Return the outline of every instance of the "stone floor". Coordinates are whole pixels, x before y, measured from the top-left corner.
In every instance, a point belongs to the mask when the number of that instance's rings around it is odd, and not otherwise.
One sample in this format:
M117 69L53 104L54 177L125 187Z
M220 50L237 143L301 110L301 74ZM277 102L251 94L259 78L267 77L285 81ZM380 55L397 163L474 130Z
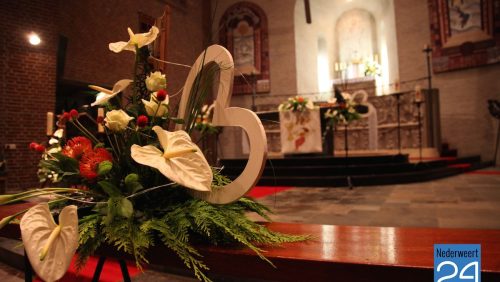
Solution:
M456 228L500 229L500 168L491 168L473 173L460 175L430 182L397 185L357 187L351 190L347 188L325 188L303 187L291 189L262 199L261 202L269 206L276 213L272 217L274 221L340 225L389 226ZM489 171L497 174L487 174Z
M364 225L375 226L461 228L500 229L500 168L496 167L469 174L464 174L435 181L411 184L383 186L357 187L351 190L347 188L320 188L308 187L294 188L258 200L268 205L275 213L272 217L275 221L341 225ZM192 279L153 271L147 271L132 279L138 282L158 282L169 281L178 282L197 281ZM0 282L12 282L23 281L23 273L0 263Z

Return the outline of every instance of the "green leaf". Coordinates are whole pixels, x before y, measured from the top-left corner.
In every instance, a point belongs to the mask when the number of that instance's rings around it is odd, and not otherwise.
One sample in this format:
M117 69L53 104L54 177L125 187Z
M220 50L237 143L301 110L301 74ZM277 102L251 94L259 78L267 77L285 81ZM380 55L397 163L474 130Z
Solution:
M126 218L130 218L133 214L134 211L132 202L126 198L122 198L120 202L118 202L118 205L117 210L118 214Z
M184 124L184 119L180 118L170 118L170 120L177 124Z
M117 212L117 203L116 198L110 197L107 202L108 203L107 214L104 219L104 223L105 225L109 225L113 220Z
M56 158L59 162L60 163L59 165L63 171L79 171L79 165L78 160L75 159L67 156L61 153L55 153L51 155Z
M128 185L130 183L137 182L139 181L139 177L138 174L134 173L132 173L128 174L125 178L125 184Z
M106 193L111 197L117 197L121 196L120 190L113 184L111 182L104 180L103 181L99 181L98 184L104 191Z
M108 161L104 161L100 163L99 163L97 171L98 175L100 176L104 175L108 173L112 170L113 166L112 162Z
M96 148L105 148L105 144L103 143L98 143L93 147Z
M139 177L138 174L134 173L130 173L132 174L128 174L125 178L125 184L128 192L133 193L134 193L143 189L145 189L139 181Z

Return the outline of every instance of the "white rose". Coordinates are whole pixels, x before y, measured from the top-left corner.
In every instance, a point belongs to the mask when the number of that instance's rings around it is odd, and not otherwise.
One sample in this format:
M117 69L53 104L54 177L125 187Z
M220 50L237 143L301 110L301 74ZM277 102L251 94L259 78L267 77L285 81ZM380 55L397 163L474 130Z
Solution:
M128 115L122 110L111 110L113 111L109 111L106 113L106 117L104 120L106 125L111 131L118 132L122 131L126 129L128 124L133 118Z
M166 80L165 75L158 71L156 71L147 76L146 81L145 79L147 89L153 92L155 92L161 89L165 89L166 87Z

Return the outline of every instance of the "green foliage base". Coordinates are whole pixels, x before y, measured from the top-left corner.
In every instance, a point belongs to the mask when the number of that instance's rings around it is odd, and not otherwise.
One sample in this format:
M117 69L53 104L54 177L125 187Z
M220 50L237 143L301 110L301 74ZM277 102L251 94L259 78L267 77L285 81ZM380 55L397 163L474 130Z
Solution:
M78 267L82 267L88 259L103 243L114 246L118 249L134 256L138 267L147 262L147 250L157 244L162 244L177 254L187 268L191 269L200 281L211 281L205 272L209 270L208 266L203 262L200 253L193 247L192 242L205 242L213 245L240 244L250 248L262 259L272 265L272 262L263 256L260 245L276 245L287 242L294 242L308 240L308 235L290 235L272 231L260 224L254 222L245 216L245 212L256 212L268 221L268 208L248 198L242 198L235 203L224 205L217 205L193 198L188 195L181 195L185 199L181 203L157 209L149 214L136 212L136 216L131 218L117 217L107 224L105 215L93 214L82 218L80 222L80 246L78 250Z

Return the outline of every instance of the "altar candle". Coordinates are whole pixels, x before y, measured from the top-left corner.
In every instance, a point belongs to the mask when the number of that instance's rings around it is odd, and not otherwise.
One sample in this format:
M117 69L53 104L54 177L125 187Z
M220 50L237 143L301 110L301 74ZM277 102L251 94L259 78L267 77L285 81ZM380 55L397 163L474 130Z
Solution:
M374 62L378 63L378 54L375 54L374 57Z
M335 66L335 71L339 71L339 65L336 61Z
M422 96L421 87L420 85L416 85L415 88L415 102L419 103L422 102Z
M47 117L46 134L47 136L51 136L53 133L54 116L53 112L47 112Z
M98 120L100 116L104 118L104 108L98 108ZM102 124L103 123L98 123L98 133L104 133L104 128Z

